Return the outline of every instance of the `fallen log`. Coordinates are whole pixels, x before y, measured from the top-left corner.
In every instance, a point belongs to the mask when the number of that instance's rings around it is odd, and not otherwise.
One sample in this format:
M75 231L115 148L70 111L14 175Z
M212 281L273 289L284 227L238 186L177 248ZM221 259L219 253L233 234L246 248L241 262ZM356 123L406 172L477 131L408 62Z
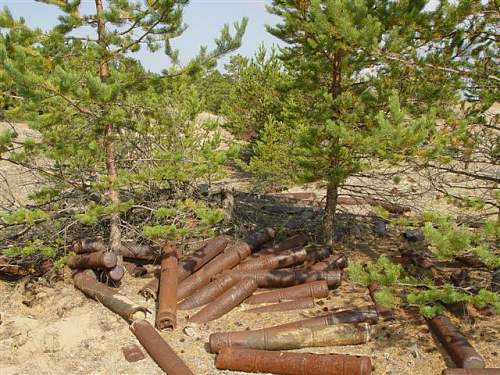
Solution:
M263 350L248 349L232 347L225 347L219 353L216 358L215 365L217 369L261 373L271 373L281 375L370 375L372 367L370 358L363 356L355 356L340 354L318 354L306 353L274 352Z

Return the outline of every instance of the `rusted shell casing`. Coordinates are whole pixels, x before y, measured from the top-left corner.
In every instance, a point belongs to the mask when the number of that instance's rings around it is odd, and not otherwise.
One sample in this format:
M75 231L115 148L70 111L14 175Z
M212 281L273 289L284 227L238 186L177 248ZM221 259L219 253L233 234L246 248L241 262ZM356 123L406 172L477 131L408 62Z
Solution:
M148 272L146 268L142 265L140 265L133 263L127 262L123 262L123 264L127 272L133 276L133 277L138 278L145 276Z
M150 323L145 320L136 320L130 325L130 329L151 357L166 374L179 375L194 375L192 372L154 328Z
M462 368L485 368L485 362L481 355L476 351L462 334L450 321L445 315L439 315L431 319L427 319L427 323L432 331L441 343L456 365Z
M202 247L191 254L184 260L179 262L178 271L178 282L182 282L184 280L191 274L196 271L222 252L227 247L228 239L224 236L218 236L206 242ZM156 298L159 285L159 280L155 277L143 287L138 293L142 295L147 299L152 298Z
M264 228L264 229L252 233L245 238L243 242L247 243L251 250L254 251L258 250L263 244L269 241L275 237L275 233L274 229L270 228Z
M293 300L305 297L320 298L324 298L328 296L329 292L327 281L321 280L281 289L279 289L268 292L253 295L244 302L247 304L254 304L278 302L289 300Z
M105 251L107 252L97 252L86 254L76 255L69 258L66 263L70 268L75 269L97 269L102 268L111 269L117 265L117 257L114 253Z
M342 277L342 272L337 270L331 271L314 271L299 269L278 269L276 270L239 271L229 271L224 274L229 274L235 278L241 279L246 278L251 278L255 280L258 286L264 288L279 288L288 287L318 280L325 280L330 288L334 288L340 285Z
M304 246L308 242L308 238L304 233L299 233L284 240L278 243L273 246L265 248L255 254L259 256L266 255L270 255L294 248L299 248Z
M282 302L276 304L255 308L247 310L244 312L253 313L263 313L278 312L294 310L302 309L306 309L313 308L315 305L314 298L310 297L306 297L292 301Z
M500 368L494 368L474 369L449 368L451 369L444 369L442 373L442 375L500 375Z
M369 308L343 310L326 314L325 315L287 323L273 327L271 327L277 329L290 328L319 327L340 324L352 324L366 322L370 324L376 323L378 319L378 315L374 307L367 307Z
M118 265L114 267L106 272L107 274L108 280L111 280L115 282L120 282L123 277L125 273L125 270L123 266L122 265Z
M140 244L130 241L123 241L120 246L118 251L119 255L121 255L125 258L132 259L136 259L148 262L153 262L155 263L159 261L161 257L160 256L159 250L154 248L147 245Z
M243 279L225 292L188 319L191 322L202 324L216 319L224 315L243 302L247 298L257 289L257 285L253 279Z
M198 289L209 283L213 276L225 270L231 269L238 264L244 259L250 255L251 251L249 245L245 242L239 242L221 254L220 254L199 270L180 283L178 287L178 300L188 297Z
M370 337L370 331L368 323L362 323L357 325L349 324L342 324L322 327L302 328L260 329L262 330L236 332L218 333L211 334L209 338L209 345L212 353L218 353L223 347L240 347L267 350L287 350L311 347L337 346L363 344L369 341Z
M108 246L101 238L93 239L83 238L85 239L79 239L74 241L71 245L71 250L77 254L89 253L96 252L104 252L108 250Z
M339 354L316 354L308 353L276 352L261 350L230 347L226 347L221 350L216 358L215 364L216 368L237 371L260 373L269 373L281 375L370 375L372 367L370 357Z
M130 322L136 319L145 318L148 311L145 307L139 305L130 300L126 297L117 293L116 291L97 281L93 272L89 270L76 273L73 277L73 281L76 288L80 290L89 297L96 300L114 312L121 316L126 320Z
M212 301L221 295L230 288L234 286L238 281L227 274L226 276L214 280L204 287L198 290L178 304L178 310L188 310L196 308L204 305Z
M174 246L167 244L162 248L163 255L161 263L160 283L158 297L158 308L156 320L156 326L159 330L174 329L177 323L176 313L177 307L177 281L178 283L177 270L178 265L177 256L177 250Z
M385 321L390 321L395 319L394 313L392 309L386 307L376 302L375 295L376 293L380 288L378 284L374 282L373 282L368 286L368 290L371 298L374 303L374 305L380 318L381 318Z
M320 262L313 264L310 268L311 270L324 271L332 270L337 269L343 269L347 267L348 263L347 257L342 253L336 253L331 255L326 259Z

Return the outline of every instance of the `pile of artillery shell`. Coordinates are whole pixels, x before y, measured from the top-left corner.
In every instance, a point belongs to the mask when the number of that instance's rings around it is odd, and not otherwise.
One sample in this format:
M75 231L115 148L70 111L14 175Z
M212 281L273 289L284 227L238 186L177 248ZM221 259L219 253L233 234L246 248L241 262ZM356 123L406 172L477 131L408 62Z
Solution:
M194 375L192 372L167 343L151 325L145 320L136 320L130 325L130 329L151 357L166 374L179 375Z
M347 267L348 261L346 256L342 253L336 253L331 255L326 259L320 262L314 264L309 268L312 270L321 271L325 271L337 269L343 269Z
M221 278L215 279L206 286L198 290L178 304L179 310L188 310L196 308L204 305L212 301L221 295L230 288L237 284L238 280L233 278L229 275L226 275Z
M176 326L177 294L177 282L178 278L177 273L177 251L175 247L167 244L162 250L163 252L163 257L161 263L160 283L158 297L158 308L156 320L156 327L160 330L169 329L174 329Z
M330 288L334 288L340 285L342 278L342 272L337 270L331 271L320 271L285 269L277 269L268 271L264 270L258 271L229 271L226 273L237 279L250 278L254 279L259 287L264 288L279 288L292 286L312 281L325 280Z
M236 284L199 311L194 315L189 318L189 321L200 324L205 323L218 318L227 313L240 304L254 292L257 288L255 281L251 279L243 279Z
M448 318L442 315L439 315L435 317L427 320L429 327L439 340L456 365L462 368L475 368L479 369L485 367L485 362L481 355L475 350L457 328L452 324Z
M321 280L319 281L315 281L283 289L279 289L272 291L253 295L244 302L248 304L255 304L277 302L297 299L305 297L320 298L324 298L328 296L329 292L327 281Z
M73 277L73 281L76 288L80 290L88 296L96 300L108 308L122 317L129 322L139 318L145 318L148 311L145 307L138 305L131 301L126 297L117 293L116 291L97 281L94 274L91 270L88 270L76 273Z
M319 347L363 344L369 341L370 337L369 325L367 323L357 324L342 324L330 326L307 328L268 328L252 331L217 333L211 334L209 338L209 344L211 352L218 353L223 347L238 347L268 350L287 350L311 347Z
M258 373L271 373L281 375L370 375L372 367L370 357L354 356L338 354L321 354L303 353L275 352L260 350L226 347L221 350L217 356L215 364L218 369L222 369Z

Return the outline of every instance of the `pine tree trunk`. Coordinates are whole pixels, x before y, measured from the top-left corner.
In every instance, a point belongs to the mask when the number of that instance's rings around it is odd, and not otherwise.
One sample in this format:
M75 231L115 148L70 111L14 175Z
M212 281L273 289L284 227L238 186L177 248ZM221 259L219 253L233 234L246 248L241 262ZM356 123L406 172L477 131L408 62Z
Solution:
M337 203L338 193L338 184L330 182L327 187L326 203L325 207L325 211L323 219L323 237L324 241L327 246L332 246L334 241L335 217Z
M116 186L117 176L117 170L114 152L113 135L113 124L107 124L105 128L104 151L105 149L107 173L109 180L109 197L112 204L119 204L120 200L119 193ZM120 218L120 213L116 212L110 215L110 236L109 245L112 251L118 253L121 243ZM103 49L107 48L106 43L104 39L105 29L104 13L102 0L95 0L96 8L98 38L98 42ZM109 68L108 63L104 58L100 65L100 78L103 83L109 78Z

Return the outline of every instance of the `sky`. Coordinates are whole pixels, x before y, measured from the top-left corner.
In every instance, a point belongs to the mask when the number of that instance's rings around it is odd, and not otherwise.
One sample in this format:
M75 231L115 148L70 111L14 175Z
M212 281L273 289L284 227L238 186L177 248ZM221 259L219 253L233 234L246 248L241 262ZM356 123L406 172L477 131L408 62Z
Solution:
M242 46L237 52L247 56L252 56L261 43L269 48L280 41L265 31L265 24L273 25L279 22L279 18L268 13L265 8L265 4L270 4L272 0L191 0L184 13L184 20L188 28L182 36L172 41L173 47L179 49L181 62L185 62L196 55L201 45L214 46L213 41L218 35L223 25L227 23L231 25L245 16L249 18L249 22ZM7 6L15 17L24 17L29 25L40 27L44 29L49 29L57 23L58 7L38 3L33 0L0 0L0 8ZM169 59L160 52L153 54L142 50L136 55L147 69L158 73L169 66ZM93 12L95 4L94 0L82 0L82 13ZM223 64L228 61L228 56L219 61L219 68L223 68Z

